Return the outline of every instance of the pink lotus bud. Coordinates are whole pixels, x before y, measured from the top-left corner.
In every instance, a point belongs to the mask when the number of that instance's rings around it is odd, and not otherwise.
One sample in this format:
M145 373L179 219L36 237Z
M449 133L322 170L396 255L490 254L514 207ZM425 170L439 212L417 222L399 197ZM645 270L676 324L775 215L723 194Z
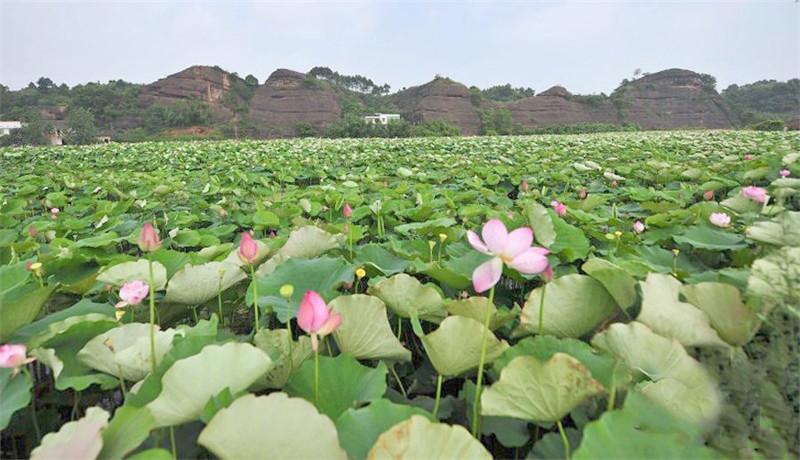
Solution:
M134 306L140 304L144 298L146 298L149 292L149 285L141 280L135 280L124 283L119 292L119 296L122 300L115 305L115 308L122 308L128 305Z
M161 246L162 243L157 232L152 223L149 221L144 224L137 242L140 249L145 252L152 252L158 250Z
M275 238L276 236L276 235L275 231L270 231L269 237L271 238Z
M742 188L740 191L741 195L742 195L754 201L762 203L766 203L766 190L760 187L752 186L753 185Z
M780 176L783 177L788 177L791 173L788 169L784 169L780 171Z
M449 210L448 208L446 211L446 216L450 216L451 212L450 208Z
M587 192L586 188L582 188L579 192L579 198L581 199L585 199L587 195Z
M26 263L25 267L27 271L31 271L32 270L32 266L33 262L31 260L27 260Z
M228 214L228 212L224 209L220 209L219 212L220 216L223 217L227 216Z
M753 155L751 154L745 154L744 157L745 160L749 160L753 158Z
M618 184L617 180L612 180L611 185L614 187L616 187Z
M58 214L60 211L60 209L56 207L54 207L50 210L52 214Z
M344 217L350 219L353 215L353 211L349 204L345 203L343 207L343 211L342 212Z
M716 226L724 228L730 226L731 220L729 216L725 213L719 212L721 213L712 213L709 217L709 221Z
M258 248L257 244L250 235L249 233L243 232L240 245L238 251L238 256L241 261L246 264L253 265L257 259L258 253Z
M251 237L255 235L254 230L253 231L252 229L248 231Z
M563 217L566 214L567 210L566 206L564 203L554 200L549 204L554 208L554 209L559 217Z
M715 192L713 189L706 192L705 192L703 196L706 201L710 201L713 200Z
M552 268L549 264L546 269L541 273L542 279L546 282L551 282L554 278Z
M529 186L526 179L523 179L521 183L521 190L523 193L527 193L530 191Z
M633 229L634 233L639 234L645 231L645 226L641 221L637 220L633 225Z
M52 219L50 220L55 220L57 219L57 215L55 214L51 214L50 218Z
M32 225L30 226L29 226L27 230L30 237L32 238L36 238L37 234L37 232L36 228Z
M35 358L26 358L26 346L22 344L6 344L1 346L0 347L0 367L7 368L17 368L25 364L35 361Z
M297 312L297 321L298 325L302 330L311 335L312 344L312 348L316 353L318 350L318 335L323 337L333 332L341 325L342 317L340 313L332 314L332 309L329 309L322 298L317 292L310 290L306 292Z

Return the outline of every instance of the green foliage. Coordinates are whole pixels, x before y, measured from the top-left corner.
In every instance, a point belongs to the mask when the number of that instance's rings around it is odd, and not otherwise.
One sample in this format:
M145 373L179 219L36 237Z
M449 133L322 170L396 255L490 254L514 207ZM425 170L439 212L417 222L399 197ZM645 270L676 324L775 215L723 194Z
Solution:
M641 126L637 123L633 122L628 122L621 124L587 122L570 125L549 125L525 130L524 134L582 134L591 133L614 132L633 132L642 130Z
M23 127L11 131L9 135L0 137L0 146L15 145L44 145L48 143L48 135L52 128L50 124L46 122L40 111L33 109L25 109L22 117Z
M71 108L66 118L65 141L69 144L86 144L94 142L96 134L96 128L94 122L94 117L89 110L81 107Z
M437 120L418 124L413 126L412 132L414 137L428 137L451 136L460 136L460 129L456 125L445 120Z
M318 67L311 68L307 75L313 78L325 80L333 83L346 89L363 93L374 94L379 95L388 94L390 90L389 84L380 85L376 85L372 80L360 75L343 75L336 72L327 67Z
M192 126L205 126L209 124L211 120L211 116L208 108L206 104L197 100L182 100L170 105L156 105L149 107L147 111L146 128L152 133L159 132L165 127L174 128Z
M399 138L412 136L412 126L408 121L402 120L391 120L387 125L367 123L362 117L352 115L346 117L340 121L329 126L324 133L324 137L341 138Z
M740 86L735 84L729 86L722 91L721 95L723 99L732 110L739 120L740 124L744 126L768 120L790 120L797 117L800 109L800 79L795 78L784 82L772 80L764 80Z
M487 99L500 102L508 102L534 96L535 92L533 89L524 87L512 87L510 83L494 86L487 88L483 90L479 90L482 95Z
M510 112L507 108L504 107L500 108L483 110L479 112L481 123L481 134L486 135L506 135L513 134L515 130L512 118Z
M750 128L757 131L782 131L784 127L784 122L781 120L767 120L755 123Z

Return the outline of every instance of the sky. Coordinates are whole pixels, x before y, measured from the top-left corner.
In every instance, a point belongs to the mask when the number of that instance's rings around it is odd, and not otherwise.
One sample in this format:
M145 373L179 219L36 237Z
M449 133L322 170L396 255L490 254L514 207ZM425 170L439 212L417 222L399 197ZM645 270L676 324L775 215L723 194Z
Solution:
M262 82L278 67L305 72L316 66L326 66L342 74L367 76L377 84L389 83L394 91L428 82L437 74L483 88L500 84L529 87L539 92L558 84L575 93L609 93L625 78L630 78L636 68L648 73L677 67L715 75L720 90L733 83L742 84L764 79L786 80L800 76L800 6L795 0L735 2L670 1L496 2L410 2L308 2L114 1L92 2L0 0L0 83L16 90L43 76L68 85L117 79L146 84L193 65L216 65L242 76L253 74Z

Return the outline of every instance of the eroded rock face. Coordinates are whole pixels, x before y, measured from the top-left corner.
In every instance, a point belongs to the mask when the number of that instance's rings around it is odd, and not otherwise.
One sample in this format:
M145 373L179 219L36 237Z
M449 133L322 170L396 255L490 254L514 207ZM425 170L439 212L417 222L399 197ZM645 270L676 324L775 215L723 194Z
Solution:
M561 86L555 86L535 96L507 103L507 107L515 124L519 124L524 128L531 128L552 125L572 125L585 122L608 123L622 123L617 109L610 101L594 104L575 100L573 95Z
M478 135L481 130L481 123L478 109L471 101L469 89L464 85L445 78L438 78L426 84L407 89L395 95L395 103L416 122L427 122L439 120L445 120L459 127L462 135Z
M233 80L238 78L217 67L203 66L192 66L180 72L168 76L142 88L138 96L140 103L147 105L169 105L181 100L199 100L208 104L213 121L226 121L233 118L233 112L220 104L219 100L230 88Z
M248 116L248 120L257 126L268 136L293 136L297 124L301 122L309 123L319 131L341 119L341 105L334 92L328 89L323 85L312 82L306 81L305 74L286 69L278 69L270 75L266 82L256 90L250 103L250 110Z

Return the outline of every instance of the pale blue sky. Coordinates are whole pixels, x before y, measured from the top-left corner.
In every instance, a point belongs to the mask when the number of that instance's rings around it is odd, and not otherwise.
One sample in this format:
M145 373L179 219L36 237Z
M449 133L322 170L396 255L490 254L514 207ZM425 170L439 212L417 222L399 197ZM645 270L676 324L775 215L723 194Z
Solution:
M732 83L746 83L765 78L784 80L800 75L800 7L794 0L737 2L627 2L229 2L113 2L41 2L0 0L0 82L16 90L43 75L70 85L118 78L145 84L194 64L218 65L243 76L252 72L262 83L279 66L305 72L315 65L327 66L343 74L361 74L379 83L390 83L393 91L427 82L437 73L482 88L507 82L541 91L559 83L575 93L609 92L637 68L649 73L677 66L717 76L719 90Z

